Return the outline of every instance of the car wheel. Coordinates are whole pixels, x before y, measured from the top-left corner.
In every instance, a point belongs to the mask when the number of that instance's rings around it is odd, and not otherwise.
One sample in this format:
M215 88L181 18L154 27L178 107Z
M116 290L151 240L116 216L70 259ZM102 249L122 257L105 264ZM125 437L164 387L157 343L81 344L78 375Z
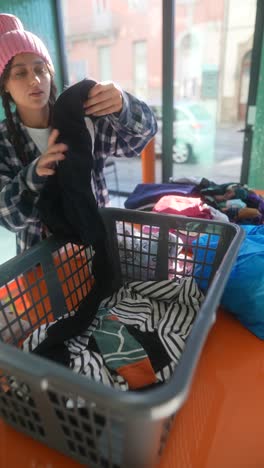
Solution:
M173 161L178 164L180 164L187 163L190 159L192 153L191 146L183 142L174 142L173 147Z

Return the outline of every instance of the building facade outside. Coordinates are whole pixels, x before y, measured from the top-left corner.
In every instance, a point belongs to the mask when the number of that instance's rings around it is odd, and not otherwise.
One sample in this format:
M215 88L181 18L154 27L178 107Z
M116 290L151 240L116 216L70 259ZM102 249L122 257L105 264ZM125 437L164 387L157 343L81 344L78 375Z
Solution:
M255 22L256 0L181 0L176 0L174 52L175 56L174 89L174 101L189 99L201 102L218 123L235 123L245 118L248 91L251 53ZM151 104L161 103L162 75L162 0L74 0L62 0L68 63L71 84L87 76L92 77L98 80L113 80L118 82L124 89L141 97Z

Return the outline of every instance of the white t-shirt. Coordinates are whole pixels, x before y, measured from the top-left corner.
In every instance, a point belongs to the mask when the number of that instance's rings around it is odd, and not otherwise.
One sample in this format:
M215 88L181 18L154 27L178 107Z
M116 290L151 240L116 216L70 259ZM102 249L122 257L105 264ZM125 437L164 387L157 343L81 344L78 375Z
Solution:
M48 139L51 132L51 127L40 129L36 128L26 127L27 131L39 150L41 154L45 153L47 149L48 145Z
M27 131L39 150L41 154L45 153L48 147L48 139L51 132L51 127L46 128L42 129L27 127L26 126ZM94 132L94 126L92 121L88 116L84 119L87 128L90 134L92 141L92 154L94 151L94 141L95 137Z

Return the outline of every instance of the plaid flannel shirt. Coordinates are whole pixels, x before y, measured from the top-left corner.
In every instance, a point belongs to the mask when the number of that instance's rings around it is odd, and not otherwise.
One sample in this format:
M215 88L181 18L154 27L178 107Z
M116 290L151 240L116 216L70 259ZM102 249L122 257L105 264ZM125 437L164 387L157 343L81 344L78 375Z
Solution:
M40 153L17 114L13 116L16 125L20 127L24 145L25 155L28 162L25 167L16 154L14 148L9 139L5 119L0 125L0 225L16 233L17 245L17 253L21 253L44 238L47 231L40 221L36 204L41 190L47 178L38 176L36 172L36 166ZM157 125L154 115L146 104L127 93L123 92L123 109L119 115L113 114L100 118L93 118L95 135L94 150L94 169L92 175L95 192L99 208L103 206L109 201L109 197L103 172L104 162L108 156L124 157L132 157L140 154L146 144L155 134L157 130Z

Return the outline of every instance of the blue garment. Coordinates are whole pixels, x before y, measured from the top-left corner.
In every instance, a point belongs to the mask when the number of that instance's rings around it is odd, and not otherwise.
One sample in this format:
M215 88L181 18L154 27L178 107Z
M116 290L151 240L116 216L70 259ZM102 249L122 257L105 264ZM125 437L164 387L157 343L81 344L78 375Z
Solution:
M150 183L148 184L138 184L131 195L127 199L124 204L126 208L131 209L137 209L145 205L150 204L154 205L162 196L169 195L181 195L179 196L195 195L197 188L196 184L180 183L174 183L162 184Z
M241 227L246 231L246 237L241 246L235 263L232 269L221 299L221 304L229 311L249 330L261 339L264 339L264 225L258 226L247 225ZM217 236L211 236L208 246L208 235L200 236L199 240L194 242L194 254L196 262L194 275L201 290L208 285L206 283L212 272L212 265L215 254L215 250L218 242Z

